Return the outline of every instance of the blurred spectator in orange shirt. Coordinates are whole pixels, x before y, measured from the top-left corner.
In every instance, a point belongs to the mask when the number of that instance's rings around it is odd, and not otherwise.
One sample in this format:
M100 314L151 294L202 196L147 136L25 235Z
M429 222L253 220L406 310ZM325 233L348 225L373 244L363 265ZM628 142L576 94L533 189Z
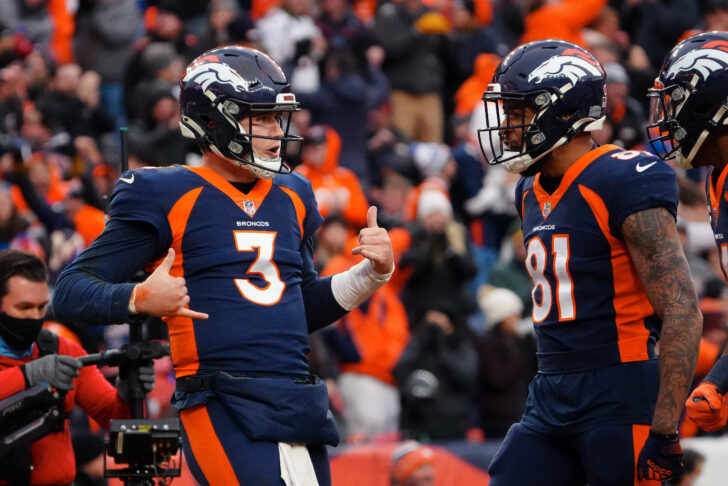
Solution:
M608 0L532 0L526 9L528 13L525 19L525 29L520 43L525 43L543 39L556 38L568 41L585 47L585 42L582 33L582 29L589 24L599 15Z
M354 441L370 439L382 434L393 434L399 429L400 400L392 370L409 340L409 324L404 306L393 288L386 284L374 293L371 298L345 316L324 333L326 341L337 356L341 372L337 381L338 390L343 401L343 414L347 436ZM352 238L346 251L332 258L321 274L330 275L343 271L357 263L358 258L348 253L358 242Z
M324 218L338 213L353 228L360 228L366 225L366 214L368 207L368 201L355 174L350 170L339 166L339 155L341 148L341 140L336 132L332 128L322 125L313 125L304 136L304 146L302 152L302 163L296 170L306 177L312 184L318 206L319 211Z
M495 54L484 53L477 56L473 65L473 75L464 81L455 94L455 115L469 116L473 110L480 107L482 97L485 89L491 81L496 68L500 62L501 58Z

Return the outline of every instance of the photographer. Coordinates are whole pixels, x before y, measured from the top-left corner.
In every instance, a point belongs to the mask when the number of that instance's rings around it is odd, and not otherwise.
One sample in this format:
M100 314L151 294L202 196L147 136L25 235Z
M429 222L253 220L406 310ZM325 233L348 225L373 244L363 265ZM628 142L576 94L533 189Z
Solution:
M423 441L438 440L463 440L472 423L474 408L473 393L477 383L477 355L460 308L451 301L435 300L424 307L425 311L422 321L418 323L407 346L400 357L392 373L400 385L402 403L401 428L404 437Z
M47 270L44 263L34 255L16 250L2 250L0 254L0 401L41 383L45 383L65 394L63 410L68 414L76 403L91 417L107 429L111 418L129 418L131 409L124 399L129 393L126 380L118 380L116 389L111 386L96 367L83 367L77 358L86 354L82 348L70 341L41 329L48 301ZM0 484L62 485L74 482L76 468L68 424L66 420L62 431L51 433L36 441L27 450L15 450L10 456L0 457ZM148 391L153 388L154 380L153 368L140 368L140 383Z
M468 294L466 284L477 274L477 265L468 247L467 238L467 231L461 224L454 220L452 207L448 197L442 191L426 189L420 195L417 201L416 220L408 227L411 237L411 246L401 257L400 270L411 273L402 291L401 298L408 312L409 321L414 328L420 323L430 303L439 300L446 300L454 303L461 308L466 315L476 309L474 299Z

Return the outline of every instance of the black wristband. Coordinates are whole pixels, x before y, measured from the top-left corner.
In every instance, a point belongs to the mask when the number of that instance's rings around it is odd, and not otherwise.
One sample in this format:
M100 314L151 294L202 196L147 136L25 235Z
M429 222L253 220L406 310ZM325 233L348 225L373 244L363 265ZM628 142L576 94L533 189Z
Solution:
M677 440L679 437L678 433L669 434L665 434L656 432L651 428L649 431L649 436L654 439L666 442L671 442Z
M19 366L20 369L24 379L25 389L27 389L31 386L29 386L29 382L26 373L25 364L23 364Z

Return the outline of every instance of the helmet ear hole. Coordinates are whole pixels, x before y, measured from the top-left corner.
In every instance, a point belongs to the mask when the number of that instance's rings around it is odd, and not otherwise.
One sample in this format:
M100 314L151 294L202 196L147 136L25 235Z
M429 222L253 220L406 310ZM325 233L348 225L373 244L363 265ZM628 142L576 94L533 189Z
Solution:
M714 106L710 103L705 102L698 105L694 107L693 112L697 114L707 114Z
M210 128L214 128L216 126L216 122L210 117L208 115L202 114L199 117L202 122L208 127Z

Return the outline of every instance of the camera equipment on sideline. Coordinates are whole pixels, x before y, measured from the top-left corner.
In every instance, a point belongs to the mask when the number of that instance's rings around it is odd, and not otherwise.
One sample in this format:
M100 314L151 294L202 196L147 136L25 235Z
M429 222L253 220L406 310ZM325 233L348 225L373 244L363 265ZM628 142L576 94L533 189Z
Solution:
M120 420L111 420L110 435L106 442L106 452L116 465L128 465L121 468L110 467L105 458L104 468L106 477L114 477L122 479L126 484L141 485L154 484L153 478L172 478L180 475L180 460L179 453L181 444L179 419L142 419L144 393L138 385L138 376L139 366L146 361L156 359L169 355L169 345L153 341L142 341L125 345L119 350L112 350L78 358L86 365L99 365L118 366L128 375L124 378L129 382L129 389L132 407L132 419ZM131 329L139 327L142 323L132 323ZM135 409L140 414L135 417ZM140 403L136 408L135 400Z
M32 443L50 433L63 430L64 426L65 414L63 410L63 399L65 394L55 390L49 386L40 384L11 396L4 400L0 401L0 428L6 435L0 435L0 457Z

